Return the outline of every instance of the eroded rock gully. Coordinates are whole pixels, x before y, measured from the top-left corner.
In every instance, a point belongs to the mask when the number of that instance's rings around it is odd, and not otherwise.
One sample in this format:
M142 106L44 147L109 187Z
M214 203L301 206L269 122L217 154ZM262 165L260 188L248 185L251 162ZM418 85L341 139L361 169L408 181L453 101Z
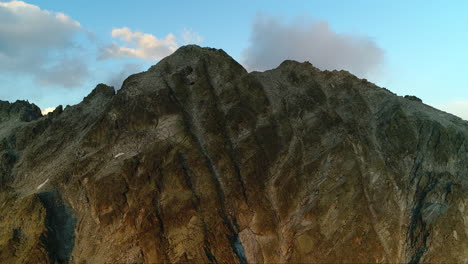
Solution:
M344 262L377 263L468 262L468 201L466 197L468 167L467 122L432 108L419 101L401 97L343 71L320 71L310 64L287 61L271 71L249 73L222 50L185 46L146 71L129 77L115 95L113 88L101 84L81 103L42 117L38 108L26 102L0 103L0 263L329 263Z

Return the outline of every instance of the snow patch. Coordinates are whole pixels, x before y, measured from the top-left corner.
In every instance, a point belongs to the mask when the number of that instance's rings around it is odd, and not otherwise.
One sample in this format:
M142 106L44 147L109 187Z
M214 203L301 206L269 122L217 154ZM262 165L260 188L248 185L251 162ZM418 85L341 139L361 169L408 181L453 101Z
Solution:
M115 154L114 158L117 158L125 154L126 153L120 153L116 155Z
M38 190L42 188L49 180L48 178L47 180L46 180L36 188Z

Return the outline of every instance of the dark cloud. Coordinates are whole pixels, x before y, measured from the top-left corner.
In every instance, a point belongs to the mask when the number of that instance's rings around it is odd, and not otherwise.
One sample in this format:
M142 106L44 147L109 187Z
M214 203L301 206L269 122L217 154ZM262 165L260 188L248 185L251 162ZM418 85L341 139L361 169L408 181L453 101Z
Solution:
M36 77L36 79L40 84L48 86L61 86L66 88L77 87L81 85L83 81L87 79L89 75L88 67L84 62L76 58L71 59L64 59L60 61L54 65L47 68L42 69Z
M384 55L382 50L370 37L347 34L339 34L332 31L326 22L303 19L294 23L286 24L279 18L262 15L258 15L253 25L249 47L243 51L242 57L244 66L249 70L265 70L277 67L280 63L286 59L291 59L299 61L309 61L318 68L331 70L336 69L345 69L359 76L365 75L373 71L382 64Z
M88 77L88 70L86 65L75 53L74 37L77 33L82 31L81 25L64 14L51 12L21 1L13 1L9 2L0 2L0 71L4 74L28 74L41 84L66 87L77 87Z
M113 86L116 90L120 89L122 85L124 80L132 74L139 72L141 72L141 66L136 64L125 64L122 69L121 71L115 73L110 76L107 82L108 85Z

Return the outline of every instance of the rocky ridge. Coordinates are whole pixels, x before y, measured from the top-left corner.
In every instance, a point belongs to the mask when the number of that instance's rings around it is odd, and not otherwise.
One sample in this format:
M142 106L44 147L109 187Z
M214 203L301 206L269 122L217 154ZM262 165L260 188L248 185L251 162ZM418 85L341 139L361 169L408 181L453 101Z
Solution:
M0 262L9 263L226 263L331 263L342 262L378 263L468 262L467 176L468 172L468 123L456 117L432 108L413 98L400 97L344 71L321 71L306 62L285 61L278 68L263 72L248 72L222 50L185 46L146 71L128 77L117 94L112 87L101 84L78 105L58 109L53 113L42 117L39 108L24 102L12 104L0 101Z

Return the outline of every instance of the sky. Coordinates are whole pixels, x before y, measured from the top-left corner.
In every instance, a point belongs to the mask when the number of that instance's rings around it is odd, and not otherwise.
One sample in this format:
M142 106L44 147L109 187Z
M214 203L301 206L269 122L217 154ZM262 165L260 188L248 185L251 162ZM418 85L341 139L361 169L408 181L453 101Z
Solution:
M184 44L195 44L223 49L250 71L275 68L285 59L308 61L320 69L345 69L361 78L365 78L400 95L416 95L428 104L468 120L468 1L404 0L382 1L363 0L295 1L232 1L210 0L188 1L175 0L171 1L88 1L32 0L24 2L0 0L0 100L27 100L38 105L42 110L56 106L77 104L99 83L109 84L118 89L127 75L145 70Z

